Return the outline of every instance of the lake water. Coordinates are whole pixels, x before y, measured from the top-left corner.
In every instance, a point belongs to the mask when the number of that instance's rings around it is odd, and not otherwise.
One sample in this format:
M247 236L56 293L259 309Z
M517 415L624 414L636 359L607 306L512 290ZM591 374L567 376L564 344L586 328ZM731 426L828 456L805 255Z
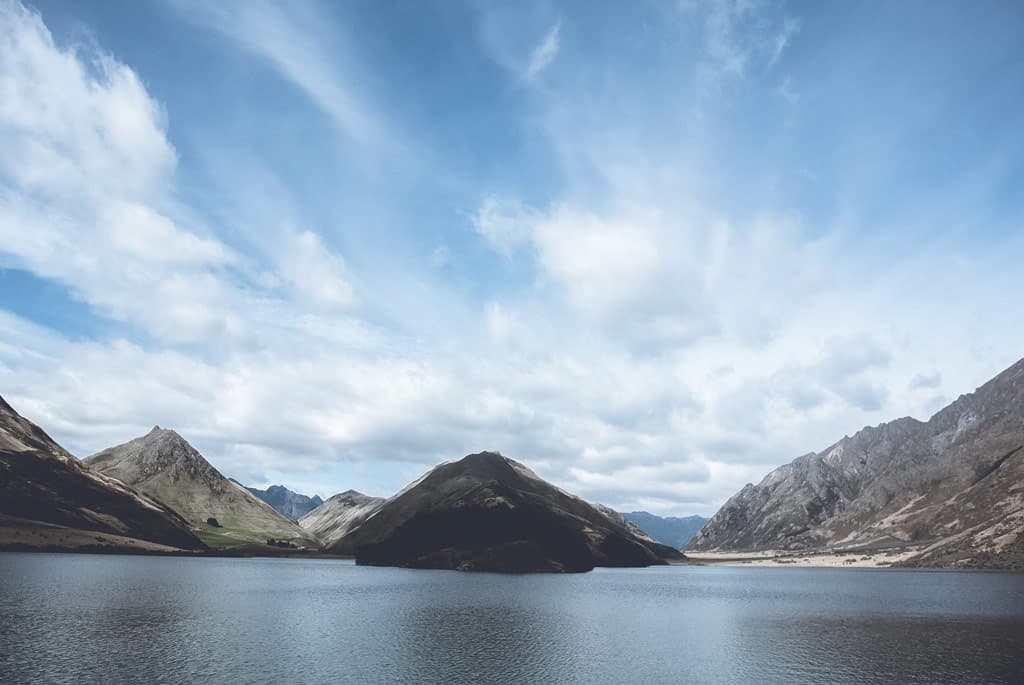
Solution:
M328 560L179 558L0 553L0 682L296 683L347 682L453 683L458 682L614 683L698 682L717 683L937 683L1024 682L1024 575L834 569L683 567L595 571L590 574L510 576L357 567L352 562Z

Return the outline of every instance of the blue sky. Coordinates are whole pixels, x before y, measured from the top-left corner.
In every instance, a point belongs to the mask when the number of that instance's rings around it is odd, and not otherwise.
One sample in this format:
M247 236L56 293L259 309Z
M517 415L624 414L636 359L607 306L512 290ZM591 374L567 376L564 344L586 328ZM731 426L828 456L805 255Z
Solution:
M910 414L922 418L1020 358L1023 340L1024 164L1022 9L1015 3L775 3L771 2L501 3L15 2L0 3L0 393L81 457L159 425L176 428L225 473L257 486L274 482L323 497L348 488L387 495L436 462L483 449L499 450L585 497L627 510L710 514L736 489L800 454L821 449L864 426Z

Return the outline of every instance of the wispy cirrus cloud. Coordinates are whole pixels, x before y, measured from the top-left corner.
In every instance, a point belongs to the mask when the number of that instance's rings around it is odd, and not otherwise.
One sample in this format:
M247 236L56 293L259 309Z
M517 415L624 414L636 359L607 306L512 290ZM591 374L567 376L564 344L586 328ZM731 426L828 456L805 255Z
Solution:
M194 2L190 0L168 0L184 18L218 32L236 42L241 48L263 59L308 96L324 113L331 117L350 140L367 149L382 151L394 143L394 131L390 131L381 110L368 104L368 95L356 86L345 63L353 57L336 47L346 44L345 37L330 36L330 24L317 14L317 6L310 4L289 6L287 12L281 5L265 1L216 3ZM335 46L336 50L329 52L327 46Z
M561 27L562 23L560 19L551 28L531 53L523 73L526 80L531 81L537 78L539 74L553 63L559 53Z

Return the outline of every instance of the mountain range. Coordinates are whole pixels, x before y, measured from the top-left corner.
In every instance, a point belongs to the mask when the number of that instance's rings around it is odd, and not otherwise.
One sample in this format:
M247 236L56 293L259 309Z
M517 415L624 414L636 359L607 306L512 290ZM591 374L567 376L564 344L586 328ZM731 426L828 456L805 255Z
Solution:
M621 515L642 530L656 541L674 548L682 549L690 540L706 523L708 519L698 515L683 517L661 517L645 511L622 513Z
M908 417L866 428L831 445L821 452L806 454L768 474L758 485L749 484L727 501L685 548L694 551L809 550L824 549L900 550L905 553L902 565L948 567L1024 568L1024 363L1023 359L971 393L962 396L924 422Z
M690 538L701 517L663 518L642 511L623 514L601 505L593 505L544 481L524 465L494 452L482 452L437 466L390 498L371 497L349 489L322 502L278 486L250 490L224 476L178 433L158 426L146 434L80 461L0 398L0 548L197 553L282 553L327 553L354 556L359 564L494 571L585 571L597 566L642 566L682 560L679 547L698 553L805 551L883 552L901 565L1024 569L1024 363L1023 359L970 394L962 396L924 422L908 417L862 429L819 452L803 455L737 492Z

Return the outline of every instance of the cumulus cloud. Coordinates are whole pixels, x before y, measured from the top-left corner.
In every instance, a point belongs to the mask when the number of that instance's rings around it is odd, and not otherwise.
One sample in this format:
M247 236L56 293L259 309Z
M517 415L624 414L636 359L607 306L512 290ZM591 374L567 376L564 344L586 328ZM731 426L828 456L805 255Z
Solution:
M168 204L164 189L171 184L177 157L165 134L165 117L162 107L149 96L135 73L106 54L57 47L39 16L15 3L0 4L0 103L0 137L7 152L0 162L0 244L4 262L65 283L80 297L110 317L140 323L158 335L179 339L196 338L226 331L236 322L227 309L230 291L212 272L235 261L230 249L215 239L179 225L163 208Z

